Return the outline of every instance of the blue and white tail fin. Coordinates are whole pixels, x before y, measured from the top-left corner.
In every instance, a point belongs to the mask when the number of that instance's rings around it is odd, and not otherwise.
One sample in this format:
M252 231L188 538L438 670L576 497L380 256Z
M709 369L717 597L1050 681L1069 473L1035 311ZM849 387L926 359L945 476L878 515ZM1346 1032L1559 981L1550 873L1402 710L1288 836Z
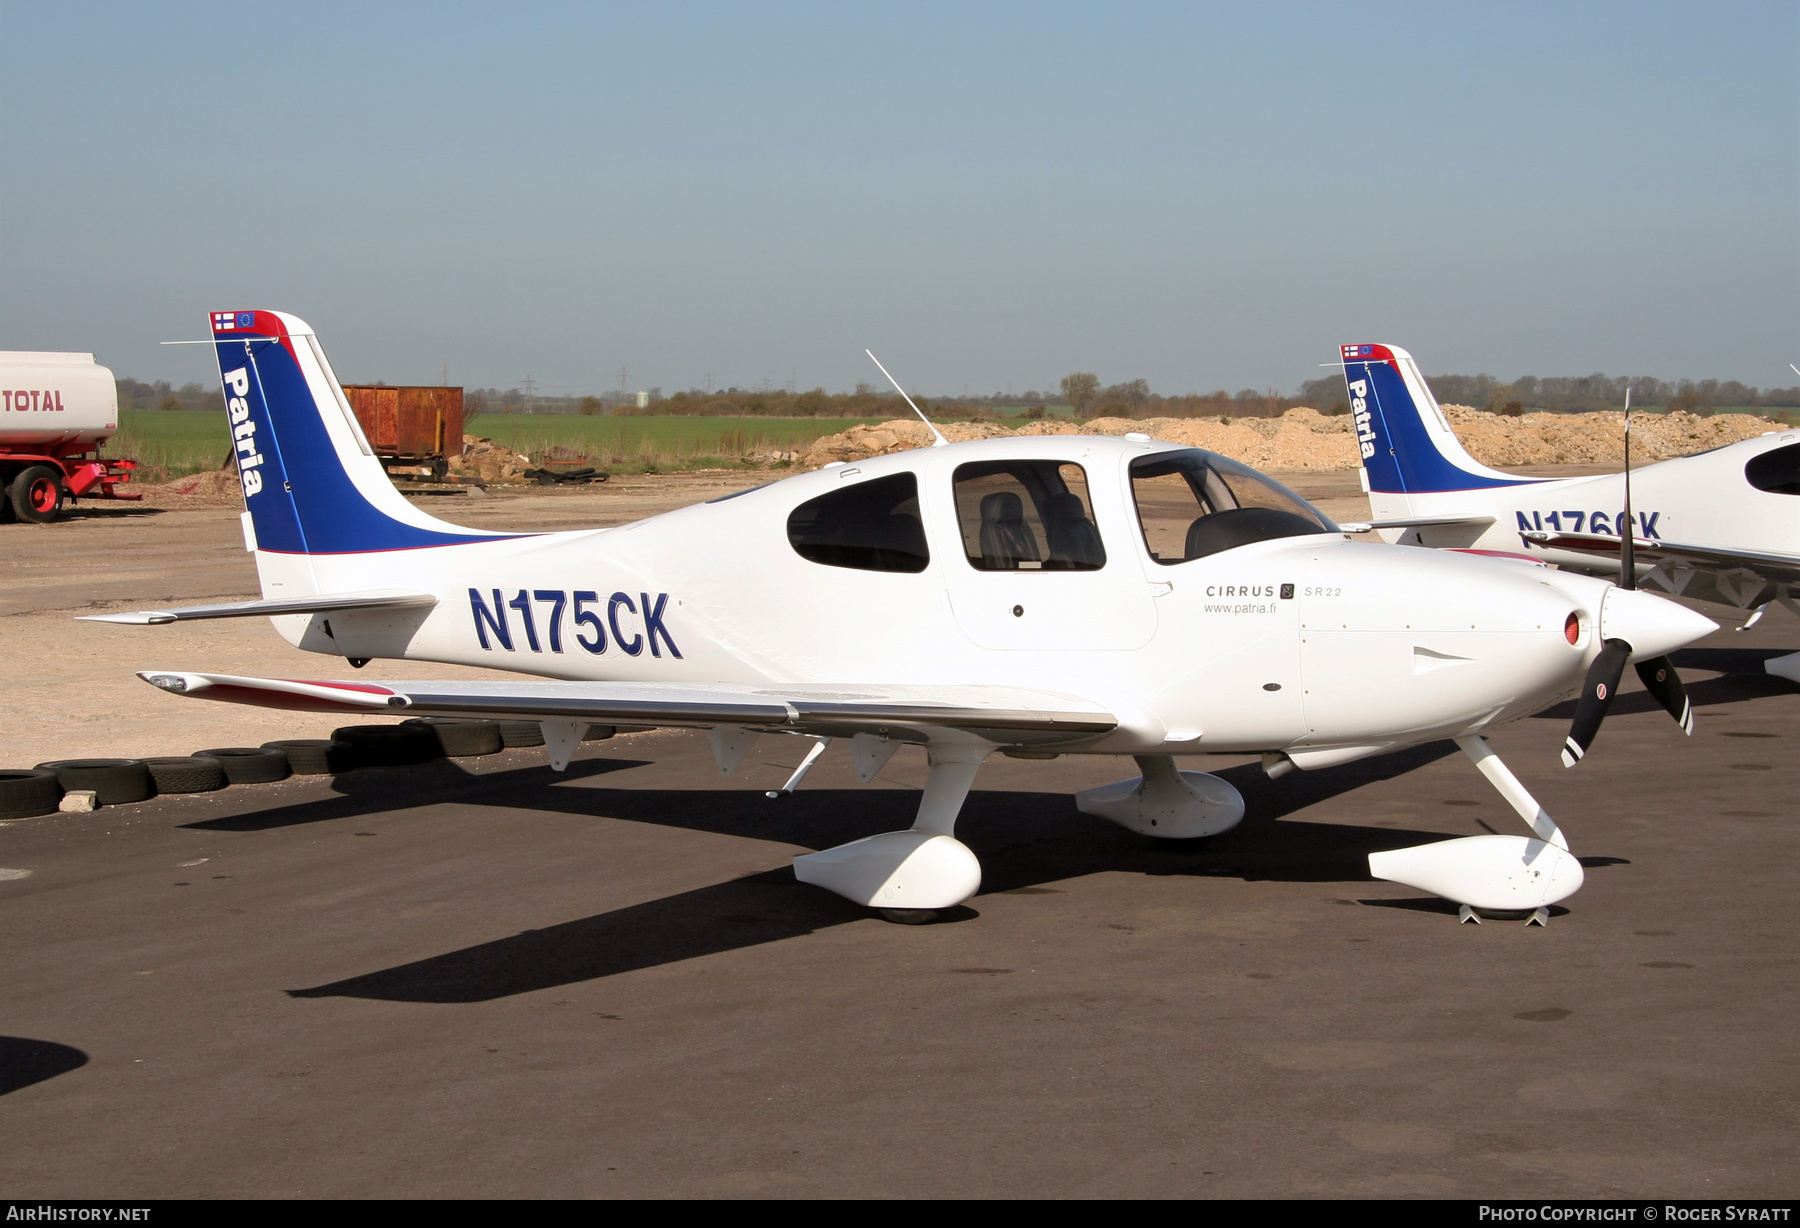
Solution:
M440 521L410 506L392 484L370 446L310 326L293 315L270 311L212 312L210 324L259 566L268 554L304 557L376 553L459 545L514 536L466 529Z
M1415 495L1443 493L1532 484L1538 480L1505 474L1481 464L1468 455L1450 427L1411 355L1399 347L1376 344L1342 345L1341 354L1363 469L1371 494Z

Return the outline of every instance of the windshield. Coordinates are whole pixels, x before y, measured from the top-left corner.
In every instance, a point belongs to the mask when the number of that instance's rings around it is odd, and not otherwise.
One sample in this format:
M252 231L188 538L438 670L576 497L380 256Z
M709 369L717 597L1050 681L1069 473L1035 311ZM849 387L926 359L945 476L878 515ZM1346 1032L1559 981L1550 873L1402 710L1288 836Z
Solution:
M1331 521L1292 491L1254 470L1216 454L1195 448L1140 457L1129 466L1132 488L1147 550L1159 564L1174 565L1257 541L1288 536L1340 532Z

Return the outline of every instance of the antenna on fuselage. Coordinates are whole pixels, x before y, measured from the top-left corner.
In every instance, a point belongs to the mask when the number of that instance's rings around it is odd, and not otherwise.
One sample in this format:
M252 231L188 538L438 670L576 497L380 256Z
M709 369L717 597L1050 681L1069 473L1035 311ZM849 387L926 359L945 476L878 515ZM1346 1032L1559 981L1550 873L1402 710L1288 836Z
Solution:
M931 432L935 439L934 447L947 445L948 441L928 419L901 386L867 347L865 352L905 400Z
M1621 537L1621 549L1620 588L1634 591L1637 587L1635 564L1635 540L1636 530L1631 501L1631 472L1630 449L1631 414L1631 387L1627 379L1625 391L1624 426L1624 522Z

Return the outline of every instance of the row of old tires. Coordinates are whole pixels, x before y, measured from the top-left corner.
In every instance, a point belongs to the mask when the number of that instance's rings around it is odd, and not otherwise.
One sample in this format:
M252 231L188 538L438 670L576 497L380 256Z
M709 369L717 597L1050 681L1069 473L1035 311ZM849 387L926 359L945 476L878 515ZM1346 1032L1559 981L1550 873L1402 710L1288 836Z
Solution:
M538 722L426 717L391 725L350 726L336 729L330 739L293 739L268 742L259 747L213 748L190 756L137 759L74 759L45 762L32 769L0 770L0 821L56 813L66 792L93 791L97 806L128 804L158 795L206 792L232 785L275 782L293 775L335 774L361 768L419 765L439 759L488 755L506 749L544 745L542 730ZM613 726L590 725L584 741L613 737Z

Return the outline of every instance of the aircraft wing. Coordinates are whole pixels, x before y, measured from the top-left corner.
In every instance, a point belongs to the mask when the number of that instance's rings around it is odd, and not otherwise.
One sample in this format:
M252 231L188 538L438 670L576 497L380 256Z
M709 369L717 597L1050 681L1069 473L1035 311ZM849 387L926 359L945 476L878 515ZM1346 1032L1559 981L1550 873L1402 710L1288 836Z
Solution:
M1749 570L1771 583L1790 584L1800 582L1800 555L1748 551L1712 546L1697 546L1659 540L1634 538L1634 555L1644 561L1682 563L1708 570ZM1520 535L1530 544L1548 548L1564 549L1616 558L1620 553L1621 539L1614 536L1528 531Z
M1362 533L1374 530L1442 526L1463 526L1485 528L1495 524L1495 517L1484 515L1455 515L1449 516L1392 519L1366 522L1338 522L1338 527L1348 533Z
M433 594L392 590L379 590L288 598L256 600L153 610L130 611L99 615L77 616L81 620L133 625L158 625L191 620L324 613L358 610L401 609L430 609L438 603Z
M1118 718L1092 702L1060 693L996 686L787 686L549 681L312 681L259 678L179 671L143 671L139 677L173 694L274 708L371 716L429 715L694 727L736 726L828 736L884 732L909 740L927 740L931 730L961 730L1003 744L1049 744L1091 739L1116 729Z

